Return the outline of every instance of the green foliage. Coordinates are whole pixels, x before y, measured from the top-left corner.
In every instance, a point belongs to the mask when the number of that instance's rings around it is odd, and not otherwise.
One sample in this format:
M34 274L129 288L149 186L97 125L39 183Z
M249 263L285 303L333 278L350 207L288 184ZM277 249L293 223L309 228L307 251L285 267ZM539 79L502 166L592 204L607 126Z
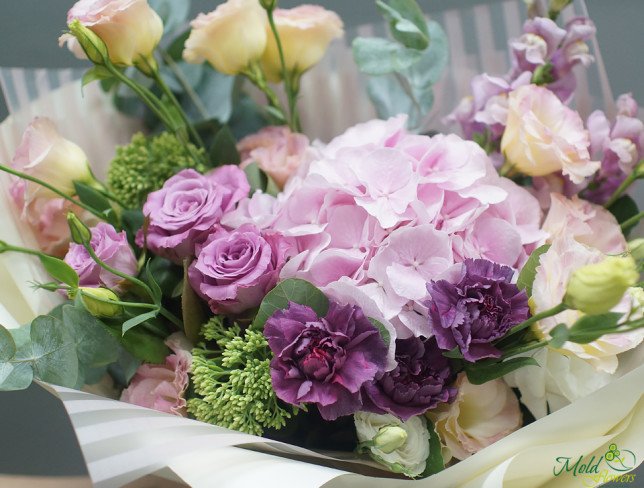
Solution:
M194 168L201 172L205 168L195 167L194 161L174 135L167 133L162 133L157 136L148 138L138 132L133 137L129 145L116 148L116 156L110 164L107 180L108 185L115 196L128 206L135 208L141 206L149 193L162 187L164 182L179 171L185 168ZM203 151L194 149L203 156Z
M572 342L583 344L594 341L603 335L613 332L618 326L618 322L622 319L623 315L621 313L610 312L598 315L585 315L580 318L570 327L568 340Z
M540 265L540 256L549 250L551 244L545 244L534 250L521 270L517 281L517 285L520 290L525 290L529 298L532 296L532 288L534 280L536 276L536 268Z
M429 456L426 462L426 467L424 471L421 475L422 478L430 476L443 470L445 466L443 460L441 443L440 438L432 422L427 418L426 418L429 435L429 445L430 447Z
M260 305L259 310L252 324L251 328L255 330L262 330L266 320L270 317L278 310L286 309L290 301L292 302L311 307L319 316L325 316L328 309L329 303L327 298L320 290L310 283L304 280L295 278L291 278L281 282L266 295Z
M637 203L629 195L624 195L616 200L608 209L615 217L620 224L637 215L639 211ZM630 233L637 224L635 221L632 225L622 229L625 236L628 237Z
M253 195L258 189L272 196L276 196L280 191L273 179L260 168L256 162L253 162L243 168L250 185L250 190L249 194Z
M192 351L193 359L191 374L193 387L197 396L188 400L188 411L198 420L251 434L261 435L266 428L280 429L296 411L295 407L284 408L275 395L270 378L270 362L271 354L266 340L261 332L250 330L242 332L239 326L226 327L222 317L215 317L203 326L202 333L206 340L215 341L218 351L209 350L203 342Z
M415 0L378 0L376 4L388 22L391 39L375 38L356 38L353 43L353 54L360 71L373 76L368 82L368 93L380 117L386 118L399 113L407 113L409 117L409 126L413 129L420 129L425 117L433 105L434 99L432 87L439 79L447 63L448 55L447 37L439 24L433 21L426 22L422 13Z
M479 385L501 377L517 369L527 366L535 365L539 366L538 362L533 357L516 357L500 362L495 362L488 364L479 363L473 364L466 363L465 370L468 379L472 384Z

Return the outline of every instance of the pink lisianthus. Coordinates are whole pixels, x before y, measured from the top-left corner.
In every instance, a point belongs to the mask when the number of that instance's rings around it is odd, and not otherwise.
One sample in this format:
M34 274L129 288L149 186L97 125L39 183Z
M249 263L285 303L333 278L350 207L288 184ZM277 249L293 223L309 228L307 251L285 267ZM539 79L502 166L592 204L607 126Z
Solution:
M548 233L551 241L569 235L579 242L599 250L605 254L618 254L626 251L627 244L621 229L615 217L608 211L602 207L581 199L576 196L570 199L556 193L552 193L550 209L542 227L544 231Z
M191 345L181 333L175 333L168 337L166 343L173 353L167 356L163 364L144 364L140 366L131 381L130 385L123 392L119 400L144 407L180 416L186 416L186 400L184 395L189 382L188 374L192 361L192 357L190 353Z
M283 188L287 180L295 173L305 157L309 144L309 140L305 135L291 132L288 127L267 127L262 129L258 133L247 136L238 142L237 147L240 153L242 161L240 167L244 168L254 162L275 181L279 188Z

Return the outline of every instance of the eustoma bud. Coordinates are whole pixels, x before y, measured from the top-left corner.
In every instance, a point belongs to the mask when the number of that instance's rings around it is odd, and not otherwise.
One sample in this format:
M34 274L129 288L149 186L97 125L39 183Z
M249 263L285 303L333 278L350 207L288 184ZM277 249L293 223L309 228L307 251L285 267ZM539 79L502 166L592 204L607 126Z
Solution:
M89 244L91 240L91 232L87 226L73 213L69 212L67 215L67 219L71 235L71 239L74 243L83 245L85 244Z
M570 278L564 298L564 304L569 307L591 315L603 314L609 311L619 303L627 289L635 285L639 277L634 259L630 256L623 257L609 256L601 262L584 266L576 270Z
M104 65L109 58L107 47L100 37L93 32L88 28L81 24L80 20L74 19L68 26L72 35L76 38L88 58L96 65Z
M373 439L374 447L387 454L391 453L403 446L407 440L408 436L407 432L399 426L395 425L388 425L381 428Z
M123 313L123 307L119 304L109 302L118 302L119 298L114 292L106 288L81 287L79 290L82 302L88 312L94 316L100 318L109 318L118 316Z

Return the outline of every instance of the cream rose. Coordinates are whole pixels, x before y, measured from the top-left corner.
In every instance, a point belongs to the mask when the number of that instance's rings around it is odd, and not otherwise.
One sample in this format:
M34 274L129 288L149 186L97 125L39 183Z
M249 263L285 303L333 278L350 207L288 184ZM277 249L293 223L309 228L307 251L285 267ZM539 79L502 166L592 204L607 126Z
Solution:
M507 384L500 380L493 380L480 385L471 384L464 373L460 373L456 382L458 393L456 398L451 404L439 406L436 410L430 410L426 415L433 421L436 430L451 456L457 459L462 460L508 435L521 427L522 423L522 417L517 398Z
M139 63L145 59L150 59L163 34L163 24L161 19L153 9L148 5L147 0L80 0L69 10L67 18L68 24L76 20L100 37L107 47L110 59L115 64L131 66ZM64 34L59 41L68 43L68 46L75 54L79 54L78 46L71 36Z
M201 14L191 22L192 29L186 42L183 57L188 63L200 63L207 60L215 69L225 74L236 75L245 69L253 62L259 60L266 46L267 40L266 30L267 22L266 14L257 0L229 0L225 3L220 5L213 11L207 14Z
M25 131L12 161L12 166L16 169L41 180L69 195L75 194L74 181L87 182L93 179L84 151L76 144L64 138L59 134L53 121L44 117L36 117ZM24 202L28 205L35 197L55 197L54 193L35 183L26 181L24 192Z
M501 143L501 150L510 164L518 171L531 176L543 176L559 171L568 176L572 182L579 183L596 172L600 166L600 161L591 161L588 148L590 143L589 136L578 113L565 106L554 93L545 88L534 85L526 85L515 90L509 94L507 124Z
M303 73L320 61L331 41L343 36L343 23L336 13L315 5L303 5L290 9L275 9L274 14L274 20L281 40L286 68L288 72ZM282 78L280 57L275 38L268 27L268 40L265 52L262 57L262 67L269 80L277 82Z

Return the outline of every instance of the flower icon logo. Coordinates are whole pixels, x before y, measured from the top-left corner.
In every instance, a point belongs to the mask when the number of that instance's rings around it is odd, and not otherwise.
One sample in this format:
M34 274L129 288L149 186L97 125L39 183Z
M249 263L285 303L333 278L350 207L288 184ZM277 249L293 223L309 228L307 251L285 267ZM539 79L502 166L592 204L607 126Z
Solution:
M636 463L636 456L632 451L625 449L619 450L617 444L611 443L608 448L608 450L604 455L606 462L610 468L616 471L627 471L633 469Z

